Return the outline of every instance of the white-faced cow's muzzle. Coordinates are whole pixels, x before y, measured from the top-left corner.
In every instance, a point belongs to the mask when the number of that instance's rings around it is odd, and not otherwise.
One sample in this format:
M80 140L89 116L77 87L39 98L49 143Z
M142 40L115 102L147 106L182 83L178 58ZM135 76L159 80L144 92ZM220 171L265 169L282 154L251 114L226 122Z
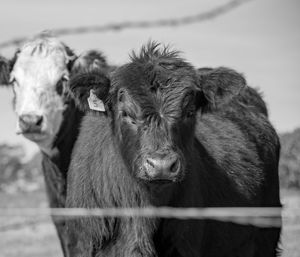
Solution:
M15 86L15 111L17 115L17 126L16 130L17 134L23 134L27 138L37 143L42 143L42 141L46 141L51 142L57 133L59 129L62 122L63 116L64 106L64 102L61 96L54 92L40 88L32 88L28 87L20 88L16 88L19 86Z

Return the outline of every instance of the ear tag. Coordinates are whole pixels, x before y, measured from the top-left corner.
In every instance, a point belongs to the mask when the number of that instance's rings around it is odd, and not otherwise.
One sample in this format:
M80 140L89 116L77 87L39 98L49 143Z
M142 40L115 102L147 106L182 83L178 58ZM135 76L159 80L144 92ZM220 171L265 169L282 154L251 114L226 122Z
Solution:
M103 112L105 112L105 107L103 101L98 98L95 94L93 89L91 89L90 92L90 94L87 100L88 100L89 108L92 110Z

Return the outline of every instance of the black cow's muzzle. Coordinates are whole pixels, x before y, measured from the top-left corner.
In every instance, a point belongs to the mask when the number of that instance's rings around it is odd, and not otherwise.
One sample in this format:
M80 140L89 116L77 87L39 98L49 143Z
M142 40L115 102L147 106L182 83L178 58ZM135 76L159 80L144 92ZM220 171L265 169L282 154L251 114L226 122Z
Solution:
M149 180L155 182L165 183L177 181L179 176L181 172L181 167L179 158L175 153L173 154L169 154L162 157L163 156L148 156L146 157L143 165L144 171L148 179Z

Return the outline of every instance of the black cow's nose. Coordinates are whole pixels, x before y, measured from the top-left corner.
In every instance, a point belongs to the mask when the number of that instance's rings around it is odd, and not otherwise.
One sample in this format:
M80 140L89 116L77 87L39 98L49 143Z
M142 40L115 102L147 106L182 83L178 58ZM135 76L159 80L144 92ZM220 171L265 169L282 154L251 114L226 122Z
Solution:
M149 177L153 179L158 179L162 180L166 179L167 180L172 179L178 175L179 171L179 160L177 156L173 155L171 156L167 156L163 158L156 158L148 157L146 160L146 171Z
M42 122L43 120L43 116L39 115L31 114L26 114L19 116L19 120L20 130L21 128L22 132L29 133L36 133L41 131Z

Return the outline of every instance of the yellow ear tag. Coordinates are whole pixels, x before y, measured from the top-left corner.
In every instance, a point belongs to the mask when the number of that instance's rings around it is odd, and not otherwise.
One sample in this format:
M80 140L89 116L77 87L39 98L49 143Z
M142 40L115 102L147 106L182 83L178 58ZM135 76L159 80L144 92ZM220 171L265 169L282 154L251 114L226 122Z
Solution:
M105 107L103 101L98 98L95 94L93 89L90 89L90 94L87 100L88 100L89 108L92 110L103 112L105 112Z

